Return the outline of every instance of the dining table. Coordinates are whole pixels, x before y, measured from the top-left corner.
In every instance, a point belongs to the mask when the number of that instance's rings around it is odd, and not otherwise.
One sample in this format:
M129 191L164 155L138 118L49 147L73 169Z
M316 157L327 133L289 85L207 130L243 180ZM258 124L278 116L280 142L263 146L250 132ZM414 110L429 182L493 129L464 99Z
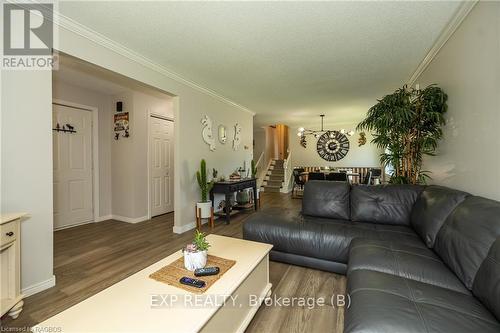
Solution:
M304 180L305 181L309 180L307 178L310 172L319 173L324 173L325 175L331 173L338 173L342 171L328 170L323 170L321 171L314 171L308 172L310 171L304 171L299 174ZM347 177L348 175L349 182L352 182L352 178L349 177L360 177L360 173L354 172L346 172Z

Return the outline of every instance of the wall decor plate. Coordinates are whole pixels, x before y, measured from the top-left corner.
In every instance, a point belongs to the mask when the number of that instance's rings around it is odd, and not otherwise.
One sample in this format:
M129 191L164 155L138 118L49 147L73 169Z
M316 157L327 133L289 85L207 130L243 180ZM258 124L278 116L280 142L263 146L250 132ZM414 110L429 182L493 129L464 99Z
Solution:
M235 131L234 133L233 144L233 150L238 150L241 143L241 133L242 127L237 122L234 127Z
M215 146L215 138L213 137L212 130L212 120L206 115L202 118L201 122L203 126L202 133L202 137L204 141L209 147L210 151L215 151L216 147Z
M219 125L218 130L218 137L219 141L221 144L225 144L227 141L227 130L225 126L223 125Z

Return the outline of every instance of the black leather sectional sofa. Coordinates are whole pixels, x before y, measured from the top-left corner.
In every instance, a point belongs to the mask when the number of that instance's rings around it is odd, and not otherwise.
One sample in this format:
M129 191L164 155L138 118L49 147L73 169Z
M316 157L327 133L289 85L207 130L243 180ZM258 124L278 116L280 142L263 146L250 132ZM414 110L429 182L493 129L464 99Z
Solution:
M306 184L301 213L274 209L264 210L254 215L244 224L243 233L245 239L274 244L271 259L343 274L347 274L347 283L350 305L345 311L345 333L359 332L500 332L500 202L491 200L448 188L436 186L391 185L381 186L351 186L343 182L311 181Z

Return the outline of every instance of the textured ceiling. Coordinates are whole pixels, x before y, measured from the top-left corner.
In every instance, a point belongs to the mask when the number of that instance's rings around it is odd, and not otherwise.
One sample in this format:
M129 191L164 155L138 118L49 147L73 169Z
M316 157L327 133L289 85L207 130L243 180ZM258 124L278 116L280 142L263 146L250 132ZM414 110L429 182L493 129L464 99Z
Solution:
M339 123L359 120L377 98L403 84L410 76L432 46L443 29L462 3L441 1L431 2L418 1L400 2L305 2L92 2L61 2L59 7L62 14L141 54L183 77L218 93L223 96L256 112L256 125L283 123L291 125L311 123L311 117L324 113Z

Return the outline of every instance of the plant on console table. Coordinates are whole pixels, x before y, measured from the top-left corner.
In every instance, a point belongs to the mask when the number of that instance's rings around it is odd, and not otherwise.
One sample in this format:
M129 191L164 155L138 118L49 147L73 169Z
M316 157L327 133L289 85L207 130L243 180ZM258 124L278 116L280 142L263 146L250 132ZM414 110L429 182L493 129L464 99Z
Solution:
M253 159L251 162L251 176L252 178L256 178L257 176L257 170L258 172L255 161Z
M208 196L213 186L214 182L207 179L207 174L206 163L204 159L202 159L200 165L200 170L196 172L197 181L201 191L201 202L198 202L196 205L197 212L201 213L199 217L202 218L211 218L211 206L212 204L210 200L208 200Z
M207 252L210 245L206 239L206 235L200 231L196 230L192 243L187 245L183 250L184 258L184 265L187 270L193 271L196 269L205 267L207 260Z
M373 138L371 142L385 151L380 156L382 165L389 166L393 169L390 182L401 184L418 184L425 183L429 172L422 170L423 157L427 155L434 156L439 141L443 135L441 127L445 124L444 114L447 110L447 95L442 89L434 85L430 85L422 90L404 86L393 93L382 98L377 104L370 108L365 119L357 125L357 130L367 130L372 132Z

